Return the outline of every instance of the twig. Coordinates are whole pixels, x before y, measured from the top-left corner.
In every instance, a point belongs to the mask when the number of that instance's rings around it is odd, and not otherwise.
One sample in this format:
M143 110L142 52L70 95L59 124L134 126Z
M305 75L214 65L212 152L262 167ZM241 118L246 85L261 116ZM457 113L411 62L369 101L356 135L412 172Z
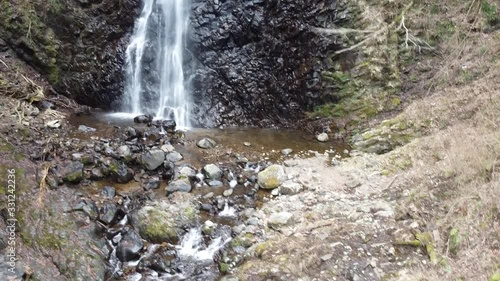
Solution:
M1 59L0 58L0 62L4 65L6 65L4 66L8 69L10 69L8 65Z

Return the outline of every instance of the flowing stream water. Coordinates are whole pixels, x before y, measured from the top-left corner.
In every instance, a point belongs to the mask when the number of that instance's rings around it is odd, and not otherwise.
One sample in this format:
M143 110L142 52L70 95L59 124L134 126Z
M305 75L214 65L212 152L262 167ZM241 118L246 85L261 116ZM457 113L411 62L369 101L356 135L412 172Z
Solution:
M144 5L140 16L136 21L132 37L126 51L126 80L123 110L131 115L150 114L157 119L174 119L178 126L186 128L191 126L190 118L191 104L188 87L184 78L183 61L183 54L185 46L185 36L188 26L189 2L185 0L144 0Z

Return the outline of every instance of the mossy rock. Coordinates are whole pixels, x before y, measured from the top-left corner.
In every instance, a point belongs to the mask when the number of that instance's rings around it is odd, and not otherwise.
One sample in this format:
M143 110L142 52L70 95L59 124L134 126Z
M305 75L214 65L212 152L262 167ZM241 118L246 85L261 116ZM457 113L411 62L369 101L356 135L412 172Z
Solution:
M259 173L258 176L258 182L259 186L263 189L274 189L279 187L286 179L286 178L283 166L279 165L271 165L264 170Z
M417 137L419 134L414 125L410 121L405 118L398 117L393 119L385 120L378 126L362 133L354 136L351 141L354 149L370 153L382 154L390 151L400 146L407 144Z
M133 224L139 231L140 235L145 239L154 243L164 243L162 242L176 243L179 238L179 233L183 231L184 228L194 225L196 223L198 215L198 210L192 203L188 202L170 204L164 201L159 201L155 202L152 202L143 207L132 216Z

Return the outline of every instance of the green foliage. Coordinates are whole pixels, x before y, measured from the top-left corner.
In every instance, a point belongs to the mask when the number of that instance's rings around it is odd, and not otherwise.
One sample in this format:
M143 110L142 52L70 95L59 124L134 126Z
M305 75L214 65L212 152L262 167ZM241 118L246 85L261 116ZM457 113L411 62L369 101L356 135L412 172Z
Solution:
M448 240L448 247L451 254L455 255L458 253L460 246L460 236L457 228L453 228L450 232Z
M487 22L492 26L497 24L500 23L500 15L498 14L497 7L496 3L489 4L488 0L482 0L481 3L481 10L483 14L486 18Z

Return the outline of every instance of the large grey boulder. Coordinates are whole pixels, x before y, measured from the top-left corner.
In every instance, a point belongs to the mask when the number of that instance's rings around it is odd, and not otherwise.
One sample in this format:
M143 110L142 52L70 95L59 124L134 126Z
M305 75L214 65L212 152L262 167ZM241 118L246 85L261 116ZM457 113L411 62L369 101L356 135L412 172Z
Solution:
M217 165L213 164L209 164L203 167L203 173L206 179L220 179L222 176L222 171Z
M169 183L169 184L165 189L167 193L167 194L179 191L180 192L190 192L192 187L190 182L188 178L187 177L183 177Z
M165 153L163 150L159 149L152 149L154 150L147 151L142 154L141 153L140 160L141 164L147 169L150 170L154 170L158 168L158 167L162 165L165 159Z
M197 145L199 148L206 149L214 148L217 144L213 139L206 137L197 142Z

